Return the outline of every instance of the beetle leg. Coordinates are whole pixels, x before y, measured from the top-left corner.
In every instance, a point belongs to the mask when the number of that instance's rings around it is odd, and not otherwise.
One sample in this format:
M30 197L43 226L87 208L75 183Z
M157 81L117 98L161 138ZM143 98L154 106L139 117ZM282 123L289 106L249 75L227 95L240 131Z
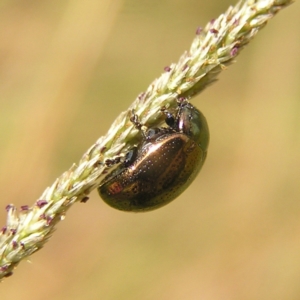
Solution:
M122 157L120 156L118 156L112 159L109 159L105 160L105 164L107 167L111 167L116 164L120 163Z
M132 115L130 119L131 123L132 122L136 129L141 130L142 126L143 126L142 123L139 122L139 118L137 114L136 114L134 109L132 109Z
M130 117L130 121L132 122L136 129L138 129L142 134L145 139L146 137L146 136L144 128L146 128L147 129L145 125L142 124L139 120L139 118L137 114L136 114L134 109L132 109L132 116Z

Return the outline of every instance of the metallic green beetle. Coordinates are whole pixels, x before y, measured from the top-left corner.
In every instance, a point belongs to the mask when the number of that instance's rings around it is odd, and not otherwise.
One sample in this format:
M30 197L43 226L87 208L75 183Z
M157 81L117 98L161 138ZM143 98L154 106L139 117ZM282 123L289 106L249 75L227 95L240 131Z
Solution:
M103 200L109 205L115 208L123 211L142 212L153 210L161 207L169 203L184 191L193 181L203 165L207 155L207 151L209 140L209 131L206 119L203 114L186 100L178 101L177 115L175 116L165 110L167 127L151 128L144 132L144 138L139 146L128 153L127 158L118 168L104 179L102 183L98 188L98 191ZM131 119L137 127L141 127L137 120L137 116Z

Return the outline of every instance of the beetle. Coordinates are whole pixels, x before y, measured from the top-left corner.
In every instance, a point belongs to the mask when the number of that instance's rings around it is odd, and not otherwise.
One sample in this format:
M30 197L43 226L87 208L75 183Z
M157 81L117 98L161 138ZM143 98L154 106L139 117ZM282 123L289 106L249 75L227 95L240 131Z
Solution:
M166 116L165 122L168 127L161 127L149 128L143 132L141 124L138 121L138 116L134 114L131 120L138 129L142 131L143 135L142 141L134 148L128 152L124 161L118 168L105 178L98 188L98 191L102 199L109 205L122 211L141 212L153 210L161 207L169 203L184 191L193 181L203 165L206 159L209 140L209 131L206 119L202 113L185 99L178 102L177 112L174 116L164 108L160 109Z

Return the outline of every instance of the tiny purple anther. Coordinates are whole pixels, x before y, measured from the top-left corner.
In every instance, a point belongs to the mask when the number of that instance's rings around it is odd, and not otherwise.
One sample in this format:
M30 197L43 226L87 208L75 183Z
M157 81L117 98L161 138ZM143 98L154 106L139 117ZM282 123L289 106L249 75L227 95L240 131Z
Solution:
M12 242L13 249L16 249L18 247L18 243L15 241Z
M237 48L236 46L232 48L230 52L230 55L233 57L237 55L238 51L238 46Z
M53 218L49 216L47 216L46 221L47 226L49 226L53 220Z
M10 229L10 230L13 236L14 235L15 235L17 231L16 229Z
M212 28L211 30L210 28L210 32L214 34L218 34L219 31L216 29Z
M28 211L29 210L29 206L27 205L22 205L20 208L21 211Z
M5 208L7 212L14 207L13 205L9 204L5 207Z
M141 92L143 93L139 94L138 99L141 100L144 98L145 94L145 92Z
M171 67L167 66L165 68L164 66L164 71L169 72L172 70Z
M201 28L203 27L198 27L196 31L196 35L200 35L203 29Z
M1 230L2 234L5 234L7 230L7 227L5 225L4 228L3 226Z
M233 23L234 27L235 26L239 25L240 21L239 23L239 19L235 19Z
M188 68L188 64L184 65L184 66L182 70L183 71L184 71Z
M41 208L47 204L49 203L45 200L38 200L36 203L36 205L40 208Z
M4 266L0 266L0 271L3 272L4 272L8 269L9 265L2 265Z
M102 147L100 150L101 155L102 154L106 151L107 147L103 146L105 147Z
M40 215L39 218L41 220L46 220L46 214L44 213Z

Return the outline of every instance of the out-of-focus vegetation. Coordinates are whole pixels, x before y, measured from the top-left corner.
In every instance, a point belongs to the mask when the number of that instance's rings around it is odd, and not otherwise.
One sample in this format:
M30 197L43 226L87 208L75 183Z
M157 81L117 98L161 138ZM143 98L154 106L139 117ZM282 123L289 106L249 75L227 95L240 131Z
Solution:
M68 212L67 217L45 248L32 257L32 264L21 263L14 275L2 284L1 299L119 299L210 299L215 300L300 299L299 277L300 273L300 101L299 79L300 75L300 6L297 2L277 15L240 55L237 63L221 74L219 81L194 99L193 103L204 113L210 125L211 141L206 163L198 177L189 189L170 205L151 213L139 214L123 213L110 208L93 192L87 204L78 204ZM12 202L16 205L32 204L55 178L77 161L90 145L100 136L105 133L116 116L130 104L167 65L177 60L183 51L189 47L197 27L202 26L225 10L233 2L223 1L168 0L164 1L81 1L24 1L0 1L0 134L1 156L0 182L2 190L0 220L5 225L5 205Z

